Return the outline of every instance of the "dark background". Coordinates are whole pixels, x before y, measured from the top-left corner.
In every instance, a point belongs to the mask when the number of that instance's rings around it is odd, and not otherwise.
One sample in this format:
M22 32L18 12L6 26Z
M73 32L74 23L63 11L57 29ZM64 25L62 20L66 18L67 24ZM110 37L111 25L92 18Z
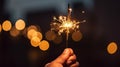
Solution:
M74 41L70 39L69 42L69 47L73 49L77 57L77 59L80 63L80 67L120 67L120 51L119 47L120 41L120 17L120 4L119 0L94 0L94 8L91 10L89 10L85 9L82 3L74 3L72 4L73 8L74 12L73 10L72 16L79 20L79 21L85 19L86 19L87 22L80 25L80 31L82 32L83 36L82 40L78 42L74 42ZM50 43L50 47L49 50L45 51L46 52L40 50L39 48L35 48L30 45L29 41L26 37L22 36L17 36L19 37L14 38L10 36L9 32L2 31L0 34L0 67L5 67L9 66L18 67L43 67L44 65L45 64L53 60L61 54L61 53L65 48L65 39L63 39L62 43L58 44L54 44L53 42L48 42ZM25 19L27 26L31 26L29 25L34 24L40 26L43 35L45 36L45 32L47 32L50 28L50 23L52 19L52 16L59 16L59 14L53 9L49 9L47 10L42 10L34 12L28 12L26 15L26 19ZM6 12L4 8L6 0L0 0L0 23L2 24L4 20L8 19L9 21L10 19L10 14ZM118 49L116 53L112 55L108 54L107 50L107 45L112 41L116 42L118 47ZM32 55L32 53L36 55L38 55L33 58L35 59L31 59L30 55ZM85 15L79 12L83 10L85 10Z

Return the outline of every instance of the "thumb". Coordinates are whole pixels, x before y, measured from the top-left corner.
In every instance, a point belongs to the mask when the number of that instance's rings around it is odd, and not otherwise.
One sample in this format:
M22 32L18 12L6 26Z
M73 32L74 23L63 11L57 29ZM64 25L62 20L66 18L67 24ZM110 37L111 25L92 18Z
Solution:
M66 48L60 56L53 61L61 64L64 64L69 57L70 57L71 53L71 49L70 48Z

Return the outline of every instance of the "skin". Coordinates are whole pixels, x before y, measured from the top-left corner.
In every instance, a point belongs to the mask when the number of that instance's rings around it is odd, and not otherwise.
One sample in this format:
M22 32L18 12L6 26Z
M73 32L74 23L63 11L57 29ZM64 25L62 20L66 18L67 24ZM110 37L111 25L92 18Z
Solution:
M79 67L79 62L76 61L76 56L71 48L66 48L61 55L51 62L45 65L45 67Z

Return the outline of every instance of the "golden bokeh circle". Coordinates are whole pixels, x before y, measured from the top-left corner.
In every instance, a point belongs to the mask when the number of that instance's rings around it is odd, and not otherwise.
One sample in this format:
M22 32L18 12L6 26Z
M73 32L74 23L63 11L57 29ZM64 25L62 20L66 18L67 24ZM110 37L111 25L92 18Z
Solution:
M30 42L33 47L35 47L39 46L40 40L38 37L32 37L31 41Z
M36 30L37 32L38 30L37 26L33 25L31 25L27 28L27 32L28 31L32 29Z
M21 32L14 27L12 27L12 29L10 31L10 35L13 37L17 37L20 33Z
M30 29L27 33L28 40L29 38L30 40L35 32L36 34L36 30L32 29Z
M42 40L39 44L39 48L43 51L44 51L48 50L49 46L49 42L45 40Z
M112 42L108 44L107 49L108 53L110 54L114 54L117 50L118 48L116 43L114 42Z
M12 25L10 21L8 20L7 20L3 22L2 27L4 31L10 31L12 27Z
M43 37L41 32L39 32L33 29L32 29L28 31L27 34L28 39L31 39L33 37L37 37L41 40L42 40L42 36Z
M37 36L40 40L41 41L43 37L43 36L41 32L37 32Z
M42 33L41 32L37 32L37 31L33 33L32 36L33 37L38 37L40 40L41 42L43 35L42 37Z
M56 44L60 44L62 41L62 36L61 35L57 35L55 39L52 41Z
M24 29L26 25L24 21L25 20L20 19L16 21L15 26L17 30L23 30Z
M46 39L50 41L54 40L56 37L56 36L55 32L51 31L47 31L49 32L46 32Z
M73 40L76 41L80 41L82 38L82 33L79 31L75 31L77 32L73 32L72 37Z

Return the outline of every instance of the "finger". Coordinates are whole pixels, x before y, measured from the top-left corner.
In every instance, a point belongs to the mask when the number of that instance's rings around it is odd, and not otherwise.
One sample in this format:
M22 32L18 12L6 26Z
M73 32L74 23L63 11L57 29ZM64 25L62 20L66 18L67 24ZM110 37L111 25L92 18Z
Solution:
M69 67L79 67L79 62L77 62L75 63L70 65Z
M67 61L66 64L68 64L68 65L74 62L76 62L76 55L75 54L71 56L70 56Z
M72 56L74 53L74 52L70 47L69 49L71 53Z
M65 62L66 62L67 59L71 56L72 52L71 48L66 48L60 56L53 61L56 62L63 64Z

